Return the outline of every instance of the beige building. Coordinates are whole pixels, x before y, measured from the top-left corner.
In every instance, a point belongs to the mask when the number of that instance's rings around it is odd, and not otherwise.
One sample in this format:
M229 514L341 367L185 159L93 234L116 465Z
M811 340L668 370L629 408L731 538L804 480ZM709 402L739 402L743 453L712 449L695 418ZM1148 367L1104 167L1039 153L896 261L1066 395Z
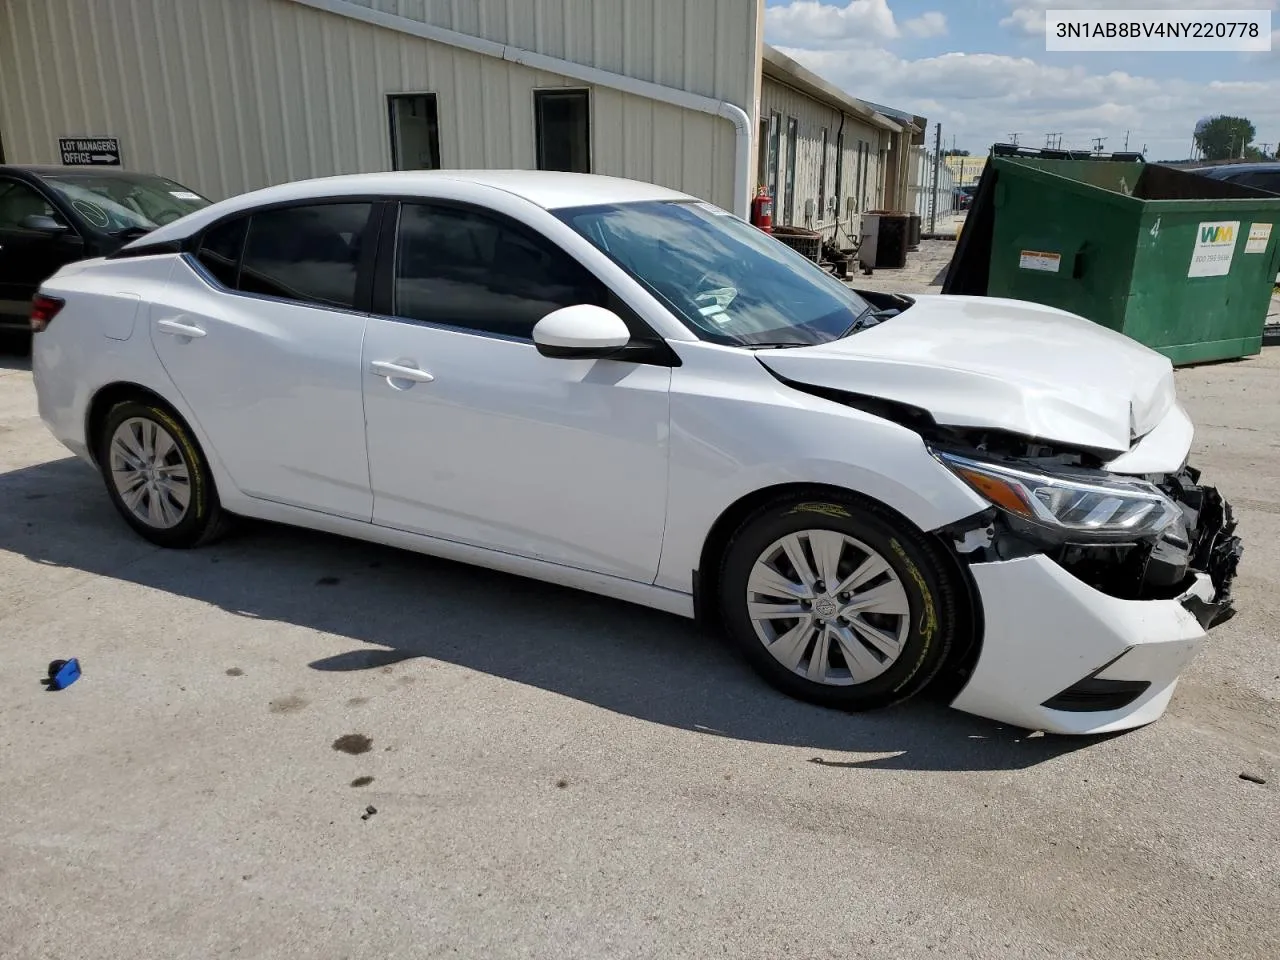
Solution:
M283 181L342 173L414 168L537 168L579 170L647 180L682 190L743 214L762 183L777 194L776 222L855 232L860 210L907 207L910 195L908 152L924 126L890 119L763 44L763 0L135 0L0 0L0 149L9 163L94 162L160 173L216 199Z

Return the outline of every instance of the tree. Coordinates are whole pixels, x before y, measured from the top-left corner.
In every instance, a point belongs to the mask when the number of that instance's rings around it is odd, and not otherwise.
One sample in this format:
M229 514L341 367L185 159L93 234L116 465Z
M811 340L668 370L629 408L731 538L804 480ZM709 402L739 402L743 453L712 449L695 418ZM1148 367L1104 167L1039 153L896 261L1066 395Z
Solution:
M966 150L952 149L943 150L943 156L946 157L953 156L962 157L966 157L970 156L970 152Z
M1205 160L1222 160L1240 158L1257 133L1253 123L1242 117L1220 115L1203 119L1197 124L1194 135L1195 142Z

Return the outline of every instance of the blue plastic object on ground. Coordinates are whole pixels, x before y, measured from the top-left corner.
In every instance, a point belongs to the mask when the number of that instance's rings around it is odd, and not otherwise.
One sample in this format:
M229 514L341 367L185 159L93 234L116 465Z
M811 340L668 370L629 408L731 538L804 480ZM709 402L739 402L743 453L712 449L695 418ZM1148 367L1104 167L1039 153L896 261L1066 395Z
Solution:
M77 680L81 675L81 669L77 658L73 658L65 661L55 660L49 666L49 671L48 689L54 691L62 690Z

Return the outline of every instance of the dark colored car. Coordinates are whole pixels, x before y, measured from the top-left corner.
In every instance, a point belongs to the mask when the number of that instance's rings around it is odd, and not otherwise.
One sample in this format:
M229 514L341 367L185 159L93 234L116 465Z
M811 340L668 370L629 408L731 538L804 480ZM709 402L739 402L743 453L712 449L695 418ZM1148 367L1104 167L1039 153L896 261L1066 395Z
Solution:
M1253 187L1280 194L1280 162L1254 162L1225 164L1209 167L1197 168L1194 172L1207 177Z
M42 282L68 262L106 255L141 235L207 205L212 201L167 178L143 173L61 167L0 166L0 329L28 329L30 302Z

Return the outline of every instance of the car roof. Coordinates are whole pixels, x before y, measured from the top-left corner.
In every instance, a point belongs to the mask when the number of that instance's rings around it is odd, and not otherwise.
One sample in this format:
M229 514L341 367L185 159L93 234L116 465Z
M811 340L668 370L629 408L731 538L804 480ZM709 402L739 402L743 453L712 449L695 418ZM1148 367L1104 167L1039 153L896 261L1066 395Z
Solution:
M118 168L78 166L38 165L11 165L0 165L0 174L23 174L39 178L58 177L96 178L139 181L157 178L172 182L172 178L143 171L129 171Z
M1244 163L1224 164L1214 166L1195 168L1195 172L1209 176L1215 176L1241 173L1264 172L1269 173L1280 172L1280 162L1248 162Z
M274 204L352 196L434 196L449 185L467 184L516 196L546 210L619 203L697 199L674 190L639 181L588 174L519 170L436 170L352 174L304 180L264 188L216 203L161 227L127 246L140 246L184 240L228 214Z

